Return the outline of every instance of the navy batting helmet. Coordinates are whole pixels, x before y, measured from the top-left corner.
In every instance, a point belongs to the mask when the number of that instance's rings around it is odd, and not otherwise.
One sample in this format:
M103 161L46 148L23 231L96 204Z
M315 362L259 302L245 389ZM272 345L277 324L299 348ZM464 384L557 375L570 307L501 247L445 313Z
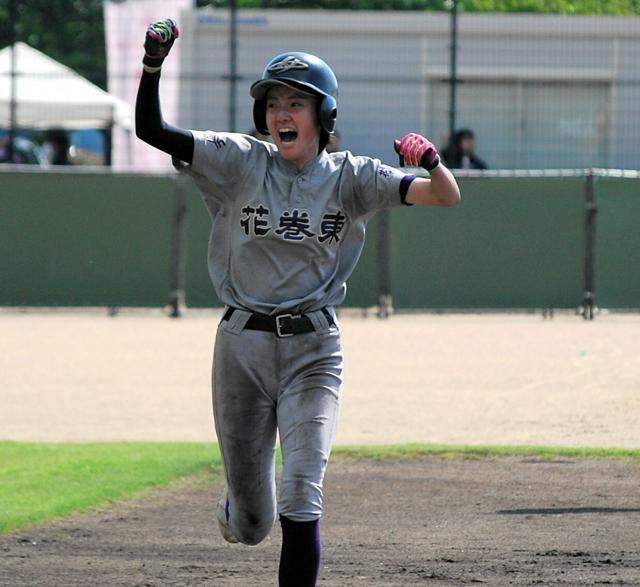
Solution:
M330 67L321 59L313 55L302 52L289 52L278 55L268 63L261 78L252 85L250 90L251 96L255 99L253 111L254 123L258 131L263 134L269 134L266 123L266 95L269 88L275 84L285 84L296 88L319 97L318 106L318 117L320 126L325 133L330 134L334 132L337 114L337 106L338 86L336 78Z

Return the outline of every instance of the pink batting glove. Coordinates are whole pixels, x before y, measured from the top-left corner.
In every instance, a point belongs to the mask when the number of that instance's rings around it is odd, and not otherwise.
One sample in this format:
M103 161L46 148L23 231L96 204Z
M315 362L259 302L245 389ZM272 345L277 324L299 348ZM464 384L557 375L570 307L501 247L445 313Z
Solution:
M427 138L415 133L406 134L401 140L394 141L394 148L400 157L400 166L404 165L416 167L420 166L431 172L439 165L440 159L436 147Z

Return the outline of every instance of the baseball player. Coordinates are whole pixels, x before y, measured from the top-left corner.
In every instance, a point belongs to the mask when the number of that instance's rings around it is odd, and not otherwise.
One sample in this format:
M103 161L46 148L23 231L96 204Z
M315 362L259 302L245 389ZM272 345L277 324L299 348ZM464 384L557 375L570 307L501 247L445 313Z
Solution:
M175 22L167 18L148 27L143 68L136 105L136 136L173 157L175 163L197 182L213 221L207 264L215 290L226 306L216 334L212 382L215 426L224 465L226 486L216 511L222 535L227 541L256 545L268 535L278 515L282 529L279 587L315 587L321 557L320 520L323 502L322 485L337 424L341 393L343 361L339 325L333 308L345 299L346 284L363 248L366 225L376 211L389 207L418 204L450 207L460 200L459 190L451 173L441 164L435 146L421 135L411 133L393 144L404 164L425 167L431 179L418 178L373 159L344 152L327 153L325 149L336 124L338 85L332 69L318 57L302 52L288 52L273 58L250 90L256 130L273 138L272 144L242 134L179 129L162 120L159 101L159 83L162 64L179 32ZM280 438L283 466L278 498L275 480L276 434Z

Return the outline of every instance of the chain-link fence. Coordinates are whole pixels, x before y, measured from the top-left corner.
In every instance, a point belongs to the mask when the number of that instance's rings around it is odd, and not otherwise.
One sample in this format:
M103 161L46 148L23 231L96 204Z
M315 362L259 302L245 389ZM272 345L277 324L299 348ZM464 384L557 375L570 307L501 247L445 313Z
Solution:
M444 152L450 166L493 169L640 168L640 16L571 16L551 14L465 13L463 1L455 20L452 12L259 9L239 10L233 19L229 8L194 8L192 0L142 0L118 2L105 1L105 34L109 93L121 102L107 113L68 124L45 98L76 72L19 70L15 76L8 53L0 62L0 146L2 150L11 121L11 96L19 131L42 145L48 137L32 132L58 126L74 134L74 141L91 140L77 131L90 125L113 134L113 160L115 168L146 171L170 169L169 159L136 139L131 126L123 122L122 101L132 112L139 77L142 40L147 23L171 13L181 23L182 33L163 69L161 97L165 119L184 127L253 132L252 103L248 90L272 55L289 50L305 50L319 55L335 69L340 85L338 127L339 147L394 162L392 139L412 130L429 136ZM28 103L12 86L22 86L44 75L50 91L37 91L41 102ZM92 149L112 149L104 133L93 139ZM83 76L98 80L105 75L82 70ZM24 111L42 109L30 118L20 118ZM88 157L85 162L112 161L107 157ZM70 92L68 110L79 111ZM28 44L33 35L23 29L21 38Z
M640 168L640 17L589 17L519 14L459 14L455 38L452 15L445 13L409 12L344 12L265 10L240 12L237 19L237 69L231 68L231 20L227 11L200 10L184 13L179 102L180 124L192 127L249 132L252 126L249 84L259 77L268 58L282 51L303 49L321 56L335 69L340 85L338 125L342 148L390 159L392 139L410 130L425 133L448 152L451 166L514 169L585 168L589 167ZM452 119L455 140L451 140ZM229 91L235 82L238 91Z

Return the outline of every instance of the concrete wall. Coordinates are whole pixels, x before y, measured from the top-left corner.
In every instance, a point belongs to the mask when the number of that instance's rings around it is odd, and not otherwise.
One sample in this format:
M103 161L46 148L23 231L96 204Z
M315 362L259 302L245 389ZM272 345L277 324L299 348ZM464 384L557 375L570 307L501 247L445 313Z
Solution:
M583 302L586 176L515 177L497 175L493 177L459 177L464 201L455 209L403 208L394 210L391 216L391 252L388 259L378 259L376 219L370 225L364 252L357 269L348 283L346 306L365 307L376 305L379 262L389 263L394 304L397 309L576 308ZM163 307L168 303L172 284L177 184L174 176L128 175L110 173L44 172L3 170L0 179L0 306L136 306ZM636 224L640 214L640 176L629 173L629 177L596 177L594 187L597 207L595 265L597 306L612 308L640 308L640 239ZM208 307L219 305L207 272L207 245L211 220L193 183L188 180L185 257L187 306Z
M139 306L162 307L167 303L170 280L174 198L173 179L164 176L120 175L107 172L89 173L57 172L5 172L0 175L0 305L17 306Z

